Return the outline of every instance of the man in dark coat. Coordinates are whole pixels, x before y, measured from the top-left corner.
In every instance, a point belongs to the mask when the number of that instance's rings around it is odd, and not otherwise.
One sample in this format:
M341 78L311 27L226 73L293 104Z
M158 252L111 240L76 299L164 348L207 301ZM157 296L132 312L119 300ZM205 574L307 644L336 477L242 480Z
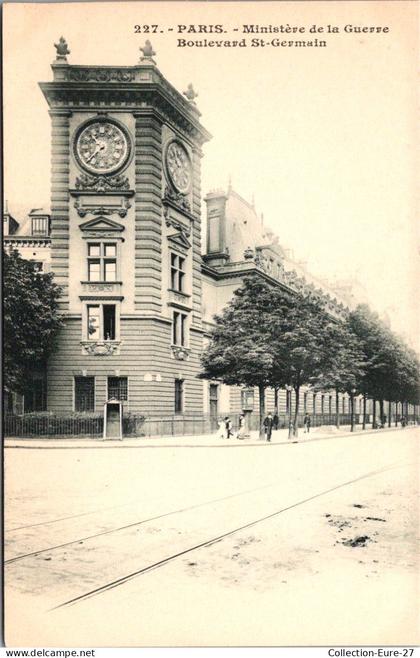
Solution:
M271 443L271 437L273 425L273 418L271 412L270 412L264 420L263 425L265 429L266 436L266 440Z

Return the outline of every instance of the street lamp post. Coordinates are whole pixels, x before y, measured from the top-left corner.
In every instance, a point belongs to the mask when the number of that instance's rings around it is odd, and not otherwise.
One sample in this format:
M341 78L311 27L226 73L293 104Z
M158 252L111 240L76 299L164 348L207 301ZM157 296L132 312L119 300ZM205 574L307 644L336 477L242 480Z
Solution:
M352 389L351 390L350 396L351 410L351 432L355 431L354 430L354 398L356 391L356 389L354 388Z
M292 391L292 387L290 386L286 386L287 405L287 409L288 433L288 439L292 438L293 433L292 418L292 397L291 393Z

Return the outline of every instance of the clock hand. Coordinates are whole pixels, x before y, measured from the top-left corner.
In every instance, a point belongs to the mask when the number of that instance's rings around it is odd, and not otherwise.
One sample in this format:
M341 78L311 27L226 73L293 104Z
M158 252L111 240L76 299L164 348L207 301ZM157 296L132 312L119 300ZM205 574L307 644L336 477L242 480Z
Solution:
M86 160L86 162L88 162L101 150L101 146L98 144L97 144L94 151Z
M103 142L99 143L99 140L94 151L89 158L87 158L86 162L88 162L100 151L106 148L106 144Z

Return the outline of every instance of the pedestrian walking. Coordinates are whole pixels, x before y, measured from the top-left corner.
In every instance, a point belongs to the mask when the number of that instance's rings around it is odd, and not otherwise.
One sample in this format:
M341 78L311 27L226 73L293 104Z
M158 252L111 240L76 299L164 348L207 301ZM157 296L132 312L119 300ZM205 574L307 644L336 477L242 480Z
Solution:
M264 420L263 423L266 435L266 440L267 442L271 442L271 438L273 425L273 417L271 413L271 411Z
M226 423L224 419L220 418L218 422L218 437L223 439L226 438Z
M402 429L403 428L405 428L407 423L406 419L404 415L402 415L400 419Z
M230 418L226 416L225 420L226 434L226 438L229 439L233 435L232 428L232 423Z
M276 412L273 417L273 428L274 430L278 430L279 422L279 417L277 413L278 412Z
M242 413L239 417L238 422L238 432L237 437L238 439L242 439L244 438L245 418L245 417Z
M305 430L304 428L304 432L306 433L308 433L310 432L311 422L311 418L309 414L307 413L306 413L303 420Z

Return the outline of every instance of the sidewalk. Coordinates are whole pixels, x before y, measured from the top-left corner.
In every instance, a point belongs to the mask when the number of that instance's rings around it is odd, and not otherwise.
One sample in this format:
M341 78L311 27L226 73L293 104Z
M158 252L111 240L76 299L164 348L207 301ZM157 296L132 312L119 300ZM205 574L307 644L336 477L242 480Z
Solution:
M234 437L227 439L219 438L216 433L196 436L189 435L181 436L155 437L128 437L121 440L82 437L48 438L4 438L4 448L30 448L34 449L45 448L59 448L63 449L88 448L92 449L107 448L156 448L193 447L197 448L220 447L226 448L233 447L284 445L295 442L299 443L364 435L373 432L379 434L403 429L399 426L377 430L372 430L371 426L367 427L365 431L356 428L352 434L349 430L349 426L345 426L339 430L332 426L323 426L311 429L310 434L305 434L302 427L297 438L288 439L288 429L273 431L271 443L259 439L257 430L252 432L250 438L241 440ZM405 429L413 429L414 425Z

